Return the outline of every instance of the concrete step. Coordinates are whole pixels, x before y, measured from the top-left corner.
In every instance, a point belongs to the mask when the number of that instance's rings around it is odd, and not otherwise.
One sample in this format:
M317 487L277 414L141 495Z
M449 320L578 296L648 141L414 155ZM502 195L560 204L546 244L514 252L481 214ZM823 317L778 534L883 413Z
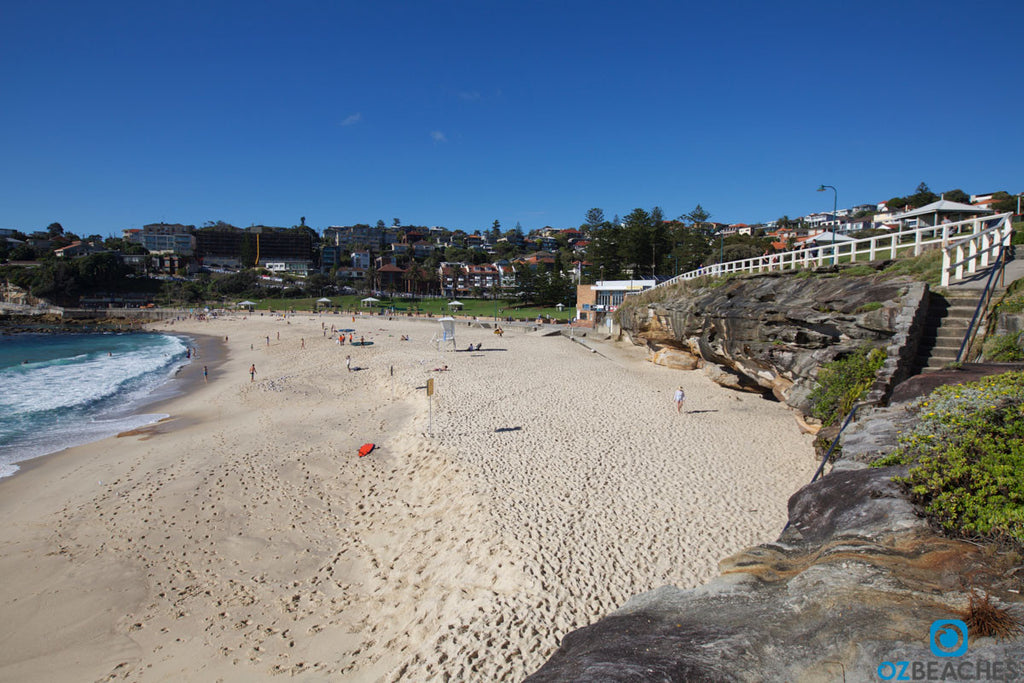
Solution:
M926 318L927 321L935 323L940 323L947 320L962 320L969 323L973 316L973 311L969 313L959 314L960 313L954 314L945 313L939 314L929 314Z
M959 319L961 318L969 320L974 315L975 309L971 308L971 309L937 310L933 310L928 313L927 319L938 320L949 318Z
M922 366L923 368L932 369L941 369L956 361L955 355L947 357L939 358L930 358L927 363Z
M937 334L926 335L922 335L920 345L926 348L940 340L948 342L953 339L963 339L967 334L967 327L962 330L939 330Z

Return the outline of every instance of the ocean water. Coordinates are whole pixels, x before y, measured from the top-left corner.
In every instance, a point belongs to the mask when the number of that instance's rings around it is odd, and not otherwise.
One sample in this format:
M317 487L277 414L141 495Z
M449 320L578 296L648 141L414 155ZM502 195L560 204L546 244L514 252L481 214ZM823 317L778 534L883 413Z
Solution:
M165 334L133 333L92 333L88 334L28 334L0 335L0 478L18 471L15 463L99 439L155 422L166 415L140 413L144 405L173 394L169 381L188 360L185 355L191 340Z

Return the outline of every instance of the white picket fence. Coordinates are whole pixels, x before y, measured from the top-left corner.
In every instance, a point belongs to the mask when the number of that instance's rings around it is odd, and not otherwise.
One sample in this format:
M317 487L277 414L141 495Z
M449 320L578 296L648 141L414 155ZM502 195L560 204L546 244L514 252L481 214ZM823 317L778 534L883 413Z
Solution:
M992 263L1003 245L1009 246L1012 235L1011 212L999 215L979 217L957 222L915 228L877 236L812 246L795 250L706 266L677 276L656 285L655 289L683 281L708 276L714 277L738 273L757 273L819 267L835 263L851 263L916 256L931 248L943 248L942 286L968 277Z

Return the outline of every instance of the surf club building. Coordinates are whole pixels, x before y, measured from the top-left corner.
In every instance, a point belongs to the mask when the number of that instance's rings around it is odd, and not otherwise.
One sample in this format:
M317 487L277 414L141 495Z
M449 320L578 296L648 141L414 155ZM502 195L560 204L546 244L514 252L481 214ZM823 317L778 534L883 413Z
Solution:
M638 293L655 286L656 280L633 280L596 281L597 283L577 286L577 299L576 303L577 317L573 324L578 327L595 328L605 322L609 314L614 312L622 302L626 295L632 293Z

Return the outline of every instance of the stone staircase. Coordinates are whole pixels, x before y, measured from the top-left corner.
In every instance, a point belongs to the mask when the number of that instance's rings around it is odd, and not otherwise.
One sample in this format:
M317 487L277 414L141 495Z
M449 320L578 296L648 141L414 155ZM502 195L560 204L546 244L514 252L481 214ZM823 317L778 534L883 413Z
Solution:
M949 289L942 293L932 290L929 302L929 308L922 337L918 351L917 366L920 372L930 372L940 370L950 363L954 362L982 293L981 289ZM994 293L994 299L1002 294L997 289Z

